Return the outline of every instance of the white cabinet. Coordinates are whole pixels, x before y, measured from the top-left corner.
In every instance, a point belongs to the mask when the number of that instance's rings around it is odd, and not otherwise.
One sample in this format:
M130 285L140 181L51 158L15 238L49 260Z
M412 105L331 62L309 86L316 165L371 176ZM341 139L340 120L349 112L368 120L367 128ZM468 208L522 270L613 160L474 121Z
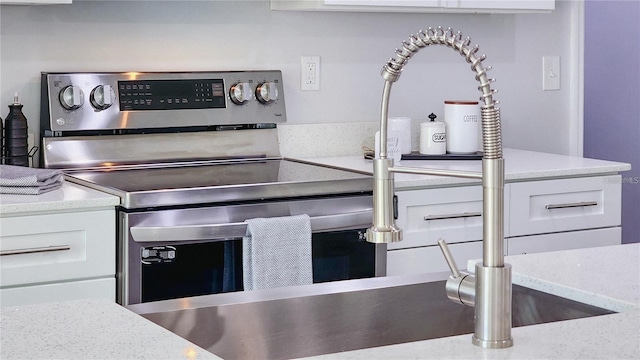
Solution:
M464 268L468 260L482 257L483 220L482 215L483 206L482 197L482 187L478 185L433 189L397 191L398 203L398 215L397 224L403 231L403 240L399 242L388 244L387 271L388 276L433 272L443 272L449 270L437 242L441 238L446 240L458 265ZM508 224L508 203L505 203L505 224ZM508 199L508 188L505 187L505 199Z
M555 0L271 0L271 10L325 11L377 12L402 12L462 13L508 13L531 12L547 12L555 9Z
M0 218L1 235L0 240L0 300L4 306L92 297L100 297L115 300L115 209L106 209L16 216Z
M582 231L574 231L540 235L535 235L510 238L507 239L507 255L519 255L523 254L584 248L612 245L619 245L621 242L621 227L609 227L611 228L584 230Z
M494 10L555 10L555 0L445 0L447 8L462 9L487 10L493 9Z
M55 4L71 4L73 0L0 0L0 5L45 5L50 4L48 5Z
M510 236L550 233L591 228L599 228L613 226L619 226L621 222L621 185L620 175L579 178L536 181L509 184L511 197L510 202L511 215L510 224Z
M510 190L510 207L511 211L509 227L510 238L507 239L507 255L610 245L621 243L621 175L566 179L544 180L509 184Z
M511 255L621 244L621 175L614 175L519 182L505 184L504 225L505 255ZM451 252L460 268L465 268L468 260L482 258L482 189L479 185L447 188L398 191L398 215L397 224L403 231L403 241L388 245L387 275L397 275L449 271L437 243L438 239L444 238L449 245Z
M416 247L437 245L438 239L443 238L449 243L468 242L482 239L482 186L467 186L450 188L401 191L397 191L398 203L398 215L397 224L403 231L403 240L399 242L388 244L388 250Z

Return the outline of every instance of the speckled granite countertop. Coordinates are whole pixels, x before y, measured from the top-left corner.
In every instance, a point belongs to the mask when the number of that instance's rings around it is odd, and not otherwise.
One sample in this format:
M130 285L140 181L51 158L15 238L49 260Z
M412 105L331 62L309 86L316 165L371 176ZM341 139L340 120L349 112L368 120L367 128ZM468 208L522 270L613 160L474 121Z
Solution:
M1 339L0 358L5 359L163 359L220 359L218 357L116 304L105 299L88 299L63 302L2 308L0 312L0 323Z
M466 335L318 356L313 359L385 359L389 358L404 359L640 359L640 243L602 247L522 255L506 257L505 261L513 266L513 283L541 290L582 302L623 312L616 314L514 328L512 332L514 346L507 349L482 349L471 344L471 335Z
M64 182L62 188L39 195L22 195L0 194L0 214L4 216L21 215L25 213L63 211L80 209L95 208L114 207L120 203L120 199L118 197L68 182Z
M561 177L602 175L621 172L631 170L631 165L624 163L529 151L514 149L504 149L505 167L505 180L508 182ZM448 177L405 174L394 174L395 184L397 189L414 188L460 184L480 183L479 180ZM481 160L414 160L410 161L402 160L395 165L401 167L416 167L481 172ZM330 157L300 158L305 161L335 167L369 173L373 172L373 165L371 160L367 160L362 156L340 156Z

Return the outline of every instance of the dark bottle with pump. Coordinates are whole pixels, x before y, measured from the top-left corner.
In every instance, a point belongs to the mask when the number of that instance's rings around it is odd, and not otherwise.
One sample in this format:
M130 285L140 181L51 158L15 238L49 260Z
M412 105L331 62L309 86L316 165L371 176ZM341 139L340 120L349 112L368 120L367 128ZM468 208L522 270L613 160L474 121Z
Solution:
M5 164L11 165L24 166L29 167L28 137L28 129L27 120L22 111L23 105L19 103L17 92L14 97L14 103L9 105L10 111L5 120Z

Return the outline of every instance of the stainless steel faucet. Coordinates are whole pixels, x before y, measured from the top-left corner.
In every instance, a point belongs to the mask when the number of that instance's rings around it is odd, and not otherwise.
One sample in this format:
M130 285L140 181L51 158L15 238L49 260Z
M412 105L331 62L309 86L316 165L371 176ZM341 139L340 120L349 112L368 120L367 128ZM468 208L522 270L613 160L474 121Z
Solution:
M487 73L492 67L483 67L484 55L476 56L479 46L470 47L470 38L463 39L461 33L439 27L429 28L409 37L396 52L396 57L389 60L380 73L385 80L381 109L379 157L374 159L374 211L373 226L367 230L367 241L375 243L387 243L402 240L402 230L395 225L393 214L394 173L404 173L447 176L482 179L483 189L483 262L476 264L475 276L458 270L443 240L439 243L453 273L447 282L446 289L449 298L462 304L475 306L475 331L472 339L473 344L486 348L505 348L513 345L511 334L511 266L504 263L504 160L502 154L502 146L499 110L490 85L495 80L487 78ZM389 98L392 84L398 80L405 65L411 57L421 49L430 45L444 45L458 52L469 64L480 84L477 88L481 91L483 150L482 173L461 171L400 167L394 167L393 159L387 158L387 130Z

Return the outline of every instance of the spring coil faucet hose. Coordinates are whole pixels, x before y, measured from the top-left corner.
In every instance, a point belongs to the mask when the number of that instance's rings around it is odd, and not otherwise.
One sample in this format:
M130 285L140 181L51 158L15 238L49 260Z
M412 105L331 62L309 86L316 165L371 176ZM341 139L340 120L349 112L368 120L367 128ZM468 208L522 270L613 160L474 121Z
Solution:
M479 50L479 45L470 46L472 40L468 37L464 39L461 31L455 32L450 27L445 30L441 27L435 28L430 27L426 30L422 30L415 34L410 35L409 39L402 42L401 47L395 50L396 57L389 60L382 69L382 77L389 82L394 82L398 80L403 69L410 58L422 48L432 45L443 45L451 48L464 57L467 63L471 64L471 70L476 73L475 79L480 82L478 89L482 93L480 100L484 104L481 111L482 115L483 142L484 158L502 158L502 146L499 109L495 106L499 103L492 98L497 91L491 89L491 85L495 80L487 77L487 72L491 70L491 66L483 67L482 62L486 59L485 55L476 56Z
M402 46L395 51L396 57L389 60L382 69L381 75L385 80L381 107L380 130L380 153L373 161L373 203L374 207L373 226L367 230L367 241L378 243L388 243L402 240L402 230L396 226L392 209L394 188L393 173L403 173L448 176L482 179L483 195L483 262L476 265L475 276L454 270L456 264L450 263L454 275L447 281L447 296L453 300L475 308L475 330L472 340L475 345L487 348L504 348L512 346L511 327L511 267L504 263L504 162L502 150L500 115L491 85L494 80L487 77L490 66L484 67L485 55L478 56L479 46L470 46L470 38L463 39L461 32L455 32L450 28L437 27L421 31L402 42ZM392 84L398 80L405 65L415 53L430 45L443 45L455 50L469 63L479 85L481 108L483 148L482 173L465 171L400 167L395 167L392 160L387 157L387 136L389 100ZM451 262L452 256L447 256L446 244L443 240L440 245L447 260Z

